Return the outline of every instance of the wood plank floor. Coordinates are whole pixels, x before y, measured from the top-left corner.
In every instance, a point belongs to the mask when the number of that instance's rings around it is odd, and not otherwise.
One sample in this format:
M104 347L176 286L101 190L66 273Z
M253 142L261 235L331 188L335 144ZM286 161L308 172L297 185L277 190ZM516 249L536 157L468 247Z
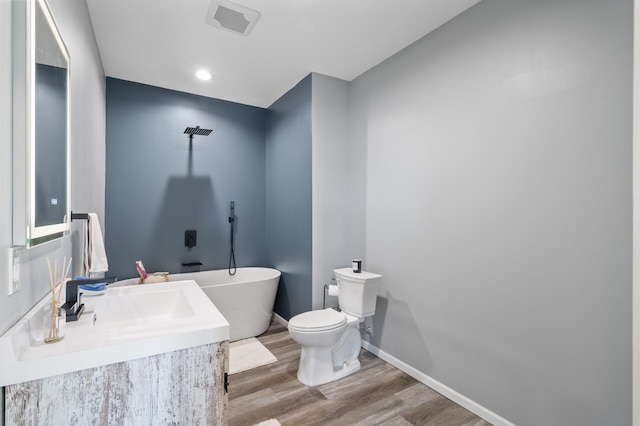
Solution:
M490 424L362 348L360 359L362 366L361 370L341 380L315 387L308 387L298 382L296 377L300 354L300 345L293 341L285 327L274 321L267 332L258 338L277 358L278 362L229 376L229 426L253 425L269 419L277 419L283 426L316 425L371 425L404 426L408 425L485 426Z

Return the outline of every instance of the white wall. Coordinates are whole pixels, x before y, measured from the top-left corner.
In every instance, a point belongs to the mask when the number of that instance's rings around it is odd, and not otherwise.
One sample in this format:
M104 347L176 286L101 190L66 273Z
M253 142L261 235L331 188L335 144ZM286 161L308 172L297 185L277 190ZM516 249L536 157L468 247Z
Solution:
M350 259L362 255L350 248L348 234L349 168L354 159L350 157L348 141L348 82L313 72L312 77L312 242L313 271L312 276L312 309L322 309L325 284L331 283L334 269L350 266ZM327 306L336 306L337 298L327 297Z
M74 212L96 212L105 234L105 181L106 153L105 140L106 118L106 79L85 0L49 0L51 8L71 56L71 171L71 207ZM75 241L73 251L75 275L80 272L81 249L78 243L82 226L82 222L74 222L72 226L72 233Z
M12 241L12 166L11 162L12 156L12 148L11 144L12 136L12 100L10 96L1 96L0 101L0 219L0 260L0 319L0 332L7 328L6 322L11 321L12 312L8 312L11 306L7 294L9 275L9 262L5 253ZM12 92L12 82L11 75L12 70L11 51L11 2L0 2L0 93L8 94Z
M640 238L640 85L638 84L640 77L640 29L636 23L640 21L640 0L634 0L634 34L633 93L633 191L634 195L633 204L633 314L633 389L633 426L640 426L640 252L639 248Z
M355 149L366 154L366 268L383 275L371 344L517 425L631 424L631 387L632 49L632 1L560 0L517 1L485 0L431 34L350 83L350 133Z
M105 78L85 0L54 0L49 3L71 57L71 92L72 190L71 205L75 211L96 211L102 220L104 216L105 122ZM61 265L63 256L71 256L71 237L55 241L21 252L21 267L22 289L11 296L7 296L8 262L0 260L0 333L6 330L48 292L48 276L45 258L58 259ZM0 252L4 253L11 245L12 212L11 157L11 97L3 96L0 100L0 201ZM11 46L10 42L11 2L0 2L0 25L1 29L0 50L0 93L11 93ZM76 260L74 264L78 265L79 255L74 254Z

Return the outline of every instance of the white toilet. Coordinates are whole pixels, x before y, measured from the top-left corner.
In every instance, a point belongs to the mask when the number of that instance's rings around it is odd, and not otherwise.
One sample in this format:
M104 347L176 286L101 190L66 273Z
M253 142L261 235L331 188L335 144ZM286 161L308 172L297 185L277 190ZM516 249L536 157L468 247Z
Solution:
M359 325L365 318L374 314L375 310L378 282L382 276L368 272L354 273L351 268L334 269L338 287L340 312L333 309L310 311L295 316L289 320L288 327L291 337L302 346L300 363L297 375L299 381L308 386L316 386L342 378L360 369L359 355L361 344Z

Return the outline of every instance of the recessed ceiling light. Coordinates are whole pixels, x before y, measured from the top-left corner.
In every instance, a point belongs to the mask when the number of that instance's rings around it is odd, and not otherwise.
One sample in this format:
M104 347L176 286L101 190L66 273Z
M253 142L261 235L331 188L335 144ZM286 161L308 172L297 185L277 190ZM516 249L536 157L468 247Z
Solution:
M196 77L202 80L209 80L212 78L212 74L208 71L203 69L201 69L196 72Z

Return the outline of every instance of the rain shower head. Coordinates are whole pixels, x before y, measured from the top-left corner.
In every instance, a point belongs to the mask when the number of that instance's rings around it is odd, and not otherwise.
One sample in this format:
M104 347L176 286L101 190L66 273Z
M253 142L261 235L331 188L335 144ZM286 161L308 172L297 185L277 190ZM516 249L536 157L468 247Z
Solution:
M212 131L212 129L203 129L199 127L201 126L197 126L195 127L187 127L184 132L184 134L188 134L190 140L194 138L192 137L195 135L209 136Z

